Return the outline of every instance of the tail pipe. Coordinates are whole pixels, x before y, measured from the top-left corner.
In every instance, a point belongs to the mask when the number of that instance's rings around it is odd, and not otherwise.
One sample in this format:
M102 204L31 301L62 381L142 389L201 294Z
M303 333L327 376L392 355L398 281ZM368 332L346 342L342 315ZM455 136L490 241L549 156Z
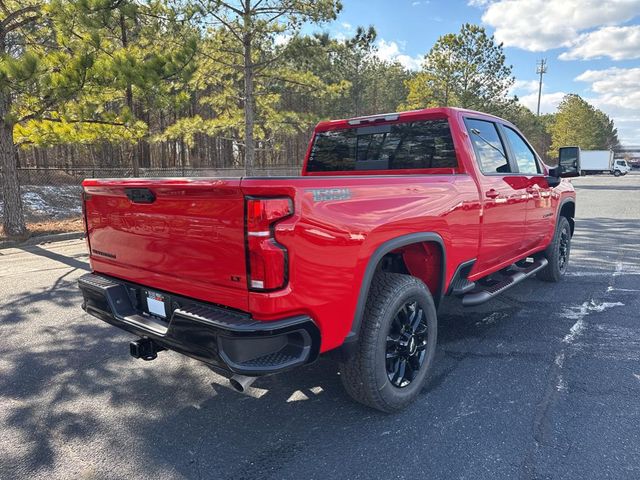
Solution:
M235 374L229 380L232 387L237 391L241 393L245 393L257 378L258 377L253 377Z

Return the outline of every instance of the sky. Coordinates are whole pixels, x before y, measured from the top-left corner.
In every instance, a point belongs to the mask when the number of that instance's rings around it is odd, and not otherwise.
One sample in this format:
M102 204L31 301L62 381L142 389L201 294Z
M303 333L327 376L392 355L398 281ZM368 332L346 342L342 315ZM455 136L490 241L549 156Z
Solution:
M343 9L337 20L324 27L338 38L351 36L357 26L374 26L378 34L377 45L380 58L399 61L408 68L419 69L423 58L441 34L458 32L463 23L475 23L483 26L504 45L507 63L512 65L516 81L512 93L518 96L523 104L536 112L538 81L536 62L544 57L548 62L548 71L544 77L541 113L552 113L566 93L577 93L614 119L622 143L626 145L640 145L640 0L364 0L342 0Z

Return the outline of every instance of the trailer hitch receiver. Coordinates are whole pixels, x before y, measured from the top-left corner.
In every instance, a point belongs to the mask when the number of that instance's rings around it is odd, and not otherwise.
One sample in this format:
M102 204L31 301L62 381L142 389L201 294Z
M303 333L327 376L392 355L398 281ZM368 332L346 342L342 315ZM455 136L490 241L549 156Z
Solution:
M130 354L135 358L142 359L146 361L150 361L157 358L157 352L164 350L164 348L157 345L151 339L147 338L142 338L135 341L130 342Z

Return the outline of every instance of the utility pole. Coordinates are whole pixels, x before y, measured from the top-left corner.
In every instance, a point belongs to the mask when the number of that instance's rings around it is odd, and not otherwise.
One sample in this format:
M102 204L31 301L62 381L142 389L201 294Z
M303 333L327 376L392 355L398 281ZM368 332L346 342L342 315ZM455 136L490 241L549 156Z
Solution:
M542 58L538 63L537 61L537 66L536 73L539 74L539 87L537 107L537 116L541 115L540 114L541 91L542 90L543 76L547 71L547 64L546 59Z

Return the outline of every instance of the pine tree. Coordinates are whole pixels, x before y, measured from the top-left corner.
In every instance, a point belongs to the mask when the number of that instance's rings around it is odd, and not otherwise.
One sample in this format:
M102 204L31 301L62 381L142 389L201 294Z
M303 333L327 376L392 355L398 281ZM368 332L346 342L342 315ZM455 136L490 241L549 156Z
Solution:
M558 107L558 110L550 127L552 138L552 143L550 155L557 153L557 149L564 146L578 146L585 150L598 150L616 148L619 143L615 126L609 117L576 94L570 94L565 96Z
M245 168L248 175L252 174L255 168L256 76L279 60L287 51L287 43L274 55L272 50L264 47L269 41L273 42L277 35L296 36L305 22L317 23L334 19L341 8L339 0L193 0L195 6L200 8L203 23L209 23L209 19L213 19L216 26L221 26L225 28L231 43L225 51L230 54L228 65L240 72L243 84L242 98L244 118L244 146Z
M408 108L414 108L438 106L454 106L494 113L501 113L513 100L508 97L509 88L513 85L512 67L507 64L502 44L496 44L493 36L488 36L483 27L464 23L459 33L441 36L425 58L422 71L407 83L409 94L404 106Z
M71 100L82 88L87 70L93 65L94 53L91 49L84 48L72 54L71 49L78 43L70 38L66 48L58 48L58 39L52 25L52 18L46 4L36 0L24 1L6 0L0 3L0 161L2 168L2 190L4 205L3 227L8 236L23 237L26 231L17 167L17 154L14 139L14 129L16 125L49 115L59 103Z
M189 72L189 65L195 53L196 44L186 35L170 47L164 39L171 39L170 34L183 33L175 14L158 2L139 3L132 0L52 0L6 1L0 2L0 135L4 206L4 230L10 236L24 236L26 232L16 165L16 145L49 145L59 143L88 143L103 140L137 142L146 134L146 123L138 120L134 95L140 98L138 105L145 104L147 109L175 89L174 81Z

